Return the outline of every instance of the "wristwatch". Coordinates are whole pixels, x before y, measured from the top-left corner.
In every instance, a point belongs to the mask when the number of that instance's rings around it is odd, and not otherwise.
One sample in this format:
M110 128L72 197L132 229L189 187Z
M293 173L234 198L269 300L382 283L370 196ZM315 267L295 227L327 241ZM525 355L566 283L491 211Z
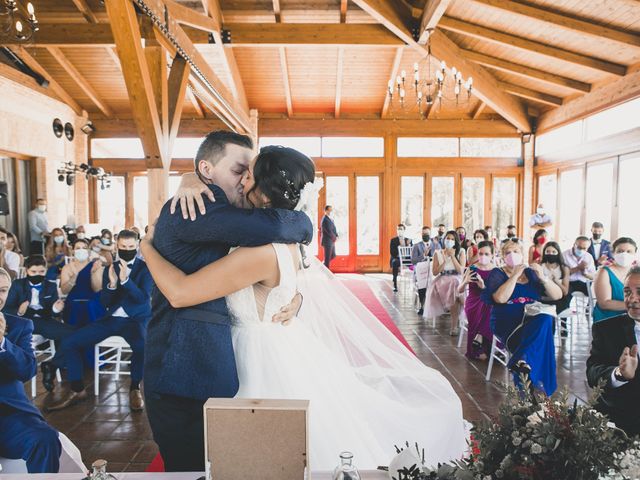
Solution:
M614 370L614 377L617 381L622 382L627 382L628 380L623 376L621 372L620 367L616 367Z

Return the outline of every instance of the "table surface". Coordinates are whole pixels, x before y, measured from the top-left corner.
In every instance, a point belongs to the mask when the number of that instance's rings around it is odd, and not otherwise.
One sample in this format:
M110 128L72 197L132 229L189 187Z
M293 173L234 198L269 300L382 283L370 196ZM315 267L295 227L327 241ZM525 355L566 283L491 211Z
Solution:
M195 480L203 476L203 473L132 473L128 473L114 473L113 475L119 480ZM0 479L5 480L27 480L31 479L38 480L82 480L83 474L2 474L0 471ZM384 480L388 479L387 473L379 471L365 471L361 472L362 480ZM311 476L311 480L331 480L332 476L330 472L312 472Z

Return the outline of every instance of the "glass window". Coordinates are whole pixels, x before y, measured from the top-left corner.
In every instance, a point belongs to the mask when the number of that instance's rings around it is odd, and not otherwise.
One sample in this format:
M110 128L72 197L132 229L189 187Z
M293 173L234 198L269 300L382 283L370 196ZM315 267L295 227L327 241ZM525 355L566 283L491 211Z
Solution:
M173 158L187 158L191 159L195 158L198 149L205 137L184 137L182 138L176 138L174 142L173 149L171 156Z
M495 157L520 158L522 153L521 150L521 141L519 137L514 138L460 138L460 157Z
M379 255L380 251L379 245L380 243L380 182L378 176L356 176L357 240L357 255Z
M334 221L338 234L338 239L335 245L336 255L349 255L349 178L346 176L326 176L326 202L333 207Z
M432 203L431 210L432 226L437 229L437 226L441 223L445 225L447 230L453 229L454 191L454 177L432 177Z
M551 174L540 176L538 180L538 203L543 203L546 213L550 216L552 221L551 232L549 232L553 237L554 233L554 229L557 222L556 214L557 212L557 176L555 172ZM526 235L523 229L522 236ZM528 218L527 221L527 228L528 226Z
M451 138L423 137L404 137L397 140L397 153L398 157L455 157L459 156L459 139L456 137Z
M557 151L573 146L578 145L582 143L582 137L583 121L580 120L542 134L536 137L535 155L538 156Z
M596 139L635 128L640 126L640 98L639 98L603 111L586 118L584 121L585 125L585 138L587 141Z
M512 177L493 177L492 202L492 225L494 234L497 238L501 239L506 237L507 226L511 224L516 224L516 209L517 201L516 178Z
M557 222L559 229L559 243L564 246L572 244L576 237L581 234L581 217L583 202L583 174L581 169L575 169L562 172L560 176L560 213Z
M423 219L424 191L424 176L403 176L401 179L401 215L399 223L403 223L406 228L406 236L414 241L418 241L421 237L421 230L424 223Z
M99 186L97 190L98 212L98 223L104 228L108 228L113 232L117 232L124 228L125 224L125 178L121 176L111 176L111 186L102 190Z
M619 211L619 217L617 237L625 236L633 238L637 242L640 238L640 216L638 213L638 180L640 177L640 156L621 158L619 166L619 197L618 201Z
M149 197L148 190L148 178L145 176L136 176L133 180L133 190L134 212L134 225L142 229L148 224L148 201Z
M101 138L91 140L91 158L145 158L141 142L139 138Z
M585 233L590 231L591 224L597 221L602 223L608 235L611 231L611 219L613 203L613 183L614 185L613 172L614 168L613 163L600 163L602 164L590 165L587 168L586 195L586 214Z
M271 145L281 145L293 148L311 157L321 157L321 137L261 137L259 140L259 148Z
M462 182L463 225L470 237L474 230L484 228L484 199L485 179L481 178L463 177Z
M381 137L322 137L322 157L384 157L384 139Z

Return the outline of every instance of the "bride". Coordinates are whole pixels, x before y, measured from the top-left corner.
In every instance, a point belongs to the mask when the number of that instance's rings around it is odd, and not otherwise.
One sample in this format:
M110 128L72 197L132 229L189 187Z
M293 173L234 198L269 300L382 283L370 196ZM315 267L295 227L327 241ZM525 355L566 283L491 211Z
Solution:
M157 286L175 308L186 307L225 296L233 324L232 336L240 386L237 398L309 399L309 466L315 471L332 470L339 462L339 452L347 450L354 454L354 462L360 469L374 469L380 465L388 465L395 452L394 445L417 442L424 449L426 462L432 465L461 457L467 449L461 403L450 384L439 372L425 366L392 334L314 257L309 268L302 268L299 246L278 244L236 249L230 254L188 276L164 259L152 246L153 229L142 243L142 252ZM308 210L317 199L317 183L313 161L294 149L283 147L266 147L253 159L242 183L247 200L256 208L280 208ZM285 326L270 319L295 295L298 290L305 300L297 317ZM273 175L284 177L289 188L284 191L273 187L281 181Z

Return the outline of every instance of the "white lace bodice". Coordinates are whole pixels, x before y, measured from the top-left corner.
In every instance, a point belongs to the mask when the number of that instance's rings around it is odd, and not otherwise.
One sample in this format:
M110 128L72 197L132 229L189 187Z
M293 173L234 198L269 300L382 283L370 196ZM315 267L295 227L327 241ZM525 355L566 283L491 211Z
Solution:
M271 288L258 284L245 288L226 297L226 302L233 325L240 326L247 326L260 324L267 318L267 323L271 324L270 318L284 306L290 303L296 292L296 271L294 260L288 246L284 244L272 244L277 257L280 274L280 281L277 287Z

